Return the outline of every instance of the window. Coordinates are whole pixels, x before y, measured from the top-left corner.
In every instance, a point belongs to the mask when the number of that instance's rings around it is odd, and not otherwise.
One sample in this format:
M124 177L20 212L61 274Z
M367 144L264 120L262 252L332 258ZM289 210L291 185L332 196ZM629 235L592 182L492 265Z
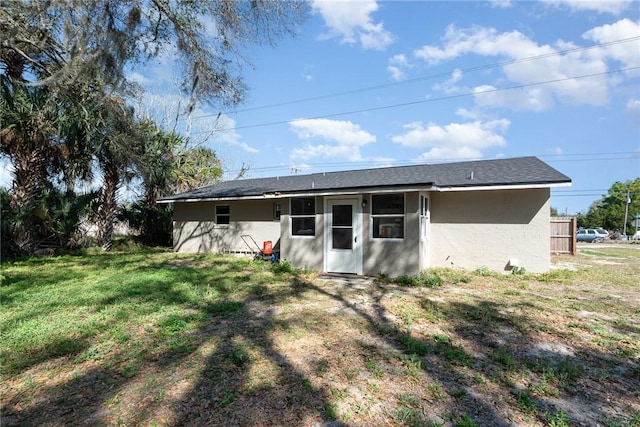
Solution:
M290 207L291 223L291 236L315 236L315 198L292 198Z
M404 194L386 194L382 195L372 195L372 204L371 211L373 231L373 238L389 238L400 239L404 238Z
M215 210L215 221L217 225L226 225L230 224L230 205L216 205Z
M273 218L275 220L280 220L281 216L281 204L279 203L274 203Z
M428 231L429 207L429 199L424 195L420 195L420 237L423 239L427 237Z

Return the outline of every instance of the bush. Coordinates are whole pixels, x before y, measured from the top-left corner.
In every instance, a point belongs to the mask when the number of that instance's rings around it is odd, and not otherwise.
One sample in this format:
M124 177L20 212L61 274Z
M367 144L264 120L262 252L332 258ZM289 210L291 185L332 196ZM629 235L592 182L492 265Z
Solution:
M419 281L421 285L421 286L430 287L438 287L443 285L444 281L441 277L436 274L423 274L419 277Z
M272 271L277 274L280 273L289 274L293 274L296 272L296 268L292 265L290 261L285 260L281 260L278 262L272 263Z
M171 205L150 205L144 202L136 202L130 207L124 208L119 216L119 219L127 222L131 228L138 233L138 241L144 245L168 247L172 247L172 223L173 209Z

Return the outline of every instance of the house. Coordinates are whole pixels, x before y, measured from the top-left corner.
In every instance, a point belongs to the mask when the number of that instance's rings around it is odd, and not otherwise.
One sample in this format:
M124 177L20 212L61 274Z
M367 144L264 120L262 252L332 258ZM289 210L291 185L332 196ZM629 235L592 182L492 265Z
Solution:
M422 270L433 267L451 267L469 269L484 267L498 271L507 271L517 266L529 272L546 272L550 267L550 187L571 185L571 179L535 157L517 158L406 166L227 181L161 199L160 203L174 203L174 250L178 252L245 252L249 249L245 241L249 236L260 245L269 240L282 257L296 266L321 271L372 275L383 273L394 276L419 274Z

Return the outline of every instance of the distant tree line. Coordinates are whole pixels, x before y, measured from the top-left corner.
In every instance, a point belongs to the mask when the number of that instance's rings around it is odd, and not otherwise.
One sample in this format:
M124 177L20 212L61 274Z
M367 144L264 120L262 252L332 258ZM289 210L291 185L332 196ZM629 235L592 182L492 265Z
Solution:
M183 78L180 89L189 100L182 114L190 114L199 102L228 107L242 101L246 90L242 77L243 49L247 44L270 44L283 35L292 34L307 12L307 3L292 1L253 1L249 2L173 0L56 0L48 1L8 0L0 3L0 156L10 161L12 168L12 188L0 190L2 255L33 254L43 250L78 247L88 240L84 226L90 224L95 228L94 243L110 250L116 219L126 220L146 244L170 244L171 207L157 206L157 199L166 194L187 190L219 180L222 174L221 163L213 151L137 115L130 104L142 91L128 76L133 71L139 72L152 59L171 54ZM132 184L140 189L139 198L125 207L119 197L124 187ZM97 181L102 185L87 189L86 183Z
M633 216L640 213L640 178L634 179L636 180L623 182L615 182L610 188L607 195L598 200L593 202L586 213L579 213L577 216L577 223L579 227L590 228L594 228L601 227L607 230L616 232L622 232L625 228L625 208L627 211L627 221L626 225L627 235L636 231L632 224Z
M614 232L622 232L625 228L625 209L627 220L626 229L628 234L633 234L636 230L632 223L634 215L640 214L640 177L632 181L618 182L613 183L607 194L592 203L587 212L579 212L577 215L577 226L584 228L602 228ZM551 216L561 216L556 208L551 207Z

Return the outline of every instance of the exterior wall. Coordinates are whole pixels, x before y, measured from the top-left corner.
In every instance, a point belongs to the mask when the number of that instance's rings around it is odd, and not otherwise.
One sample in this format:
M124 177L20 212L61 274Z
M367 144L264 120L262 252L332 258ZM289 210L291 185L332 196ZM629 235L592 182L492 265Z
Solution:
M529 272L546 272L550 267L550 251L549 188L538 189L437 192L430 192L430 215L427 239L420 240L419 192L405 193L405 239L372 239L371 202L370 194L362 197L368 203L362 214L363 274L374 275L382 272L391 276L416 275L423 269L431 267L459 267L472 270L483 266L500 272L510 269L509 260L515 260ZM244 201L176 203L174 207L174 250L178 252L246 252L251 249L242 241L241 235L251 235L261 249L263 241L271 240L283 259L290 261L294 266L320 271L324 270L324 197L315 197L316 207L316 237L291 237L289 199ZM230 225L215 225L215 204L230 206ZM273 220L274 202L281 204L281 221Z
M420 271L419 250L419 200L417 192L405 193L405 234L404 239L372 239L372 223L370 215L370 197L366 197L369 203L366 212L363 216L364 243L363 252L363 275L375 275L379 273L384 273L394 277L404 275L418 275Z
M301 268L306 268L318 271L322 271L324 267L324 216L323 212L324 206L324 197L315 197L315 213L316 211L315 224L316 228L315 237L299 236L291 236L291 227L289 203L288 199L282 200L282 211L281 222L282 226L280 232L281 258L290 262L295 266Z
M431 267L460 267L472 270L483 266L496 271L510 270L509 260L518 260L518 267L524 267L527 272L547 272L550 267L550 190L546 188L538 189L444 192L431 192Z
M241 235L250 235L261 249L264 241L272 241L274 248L278 249L280 230L280 221L274 219L273 200L257 200L253 201L201 202L175 203L174 207L173 238L175 252L248 252L252 249L257 251L258 247L249 248L242 239ZM230 205L230 224L215 224L215 209L216 205ZM254 244L249 241L250 246Z

